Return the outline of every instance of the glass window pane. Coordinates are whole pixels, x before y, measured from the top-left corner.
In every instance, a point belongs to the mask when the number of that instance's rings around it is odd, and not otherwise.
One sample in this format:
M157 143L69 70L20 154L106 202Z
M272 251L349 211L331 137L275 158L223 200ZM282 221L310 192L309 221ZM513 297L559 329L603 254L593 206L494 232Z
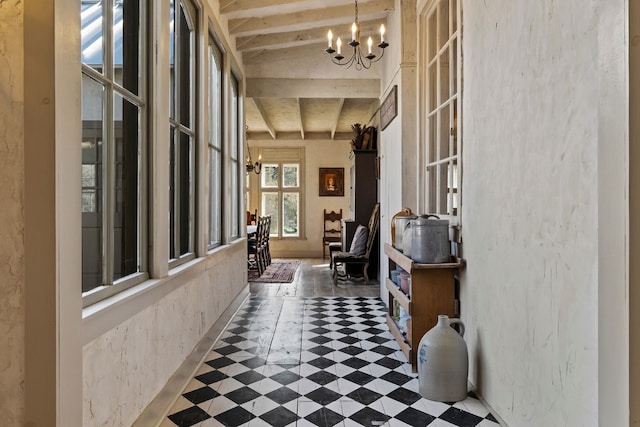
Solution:
M103 284L103 233L102 202L100 198L102 194L103 155L104 99L105 86L83 74L82 84L82 195L82 291L86 292Z
M450 96L449 79L450 75L449 64L449 54L448 49L445 48L438 60L439 66L440 76L440 80L439 84L441 92L440 99L440 103L444 103L448 100Z
M216 147L222 147L222 82L221 55L218 48L214 45L209 45L210 56L209 67L209 88L210 92L209 97L209 143Z
M192 252L191 238L192 222L192 211L191 209L193 197L192 186L192 139L187 133L180 132L180 138L178 150L179 162L178 168L179 186L179 202L180 218L179 222L180 236L180 255L185 255Z
M277 188L278 186L279 170L279 166L276 164L263 164L262 168L261 177L261 186L264 188Z
M450 106L446 105L439 113L441 122L440 123L439 153L438 160L441 160L449 157L450 153Z
M117 94L114 97L114 132L116 152L115 165L115 181L116 199L114 225L114 280L138 272L140 264L139 253L139 230L138 223L141 195L138 172L141 161L139 157L141 151L140 146L140 112L138 107Z
M428 69L428 111L430 112L434 111L437 107L438 103L437 96L438 92L437 91L437 61L436 61L430 65Z
M169 259L177 259L176 243L177 229L177 222L179 215L176 208L177 202L176 175L177 177L176 168L176 148L175 135L176 129L171 125L170 134L170 163L169 174L170 174L169 185Z
M439 4L439 21L438 23L440 27L439 36L439 40L438 47L440 48L444 46L448 40L449 36L449 0L441 0Z
M299 187L299 165L295 164L283 164L283 187Z
M447 214L447 209L448 189L447 185L448 181L448 175L449 169L447 163L442 164L438 164L437 167L438 172L437 181L437 198L438 202L437 209L437 214Z
M268 193L262 192L262 202L261 211L264 216L271 215L271 220L270 235L274 235L277 236L279 227L279 200L278 193Z
M427 31L427 62L430 62L435 56L437 52L437 16L435 7L431 14L428 18Z
M169 79L169 95L170 117L175 119L176 117L175 95L176 89L176 40L175 15L175 6L174 0L170 0L170 17L169 32L170 30L169 38L170 42L169 61L170 68Z
M299 193L283 193L283 230L282 232L283 236L288 237L299 236Z
M114 74L116 82L133 93L138 95L140 77L139 70L140 58L141 54L140 49L140 31L141 17L139 0L115 0L113 12L113 44L114 42L113 54Z
M104 8L103 1L81 1L81 59L82 63L90 66L100 72L102 72L104 67L103 51L104 36Z
M180 13L180 20L178 30L179 50L178 54L179 60L178 64L179 70L178 69L179 83L180 123L187 127L191 127L191 115L193 110L192 106L194 78L193 74L195 69L193 66L194 56L194 44L193 17L190 17L185 7L181 4Z
M221 185L222 181L221 170L221 152L215 149L209 149L209 156L210 167L209 180L210 195L209 212L209 245L221 243L221 226L222 220Z
M450 12L452 25L450 30L451 34L455 33L457 29L457 4L458 0L450 0Z

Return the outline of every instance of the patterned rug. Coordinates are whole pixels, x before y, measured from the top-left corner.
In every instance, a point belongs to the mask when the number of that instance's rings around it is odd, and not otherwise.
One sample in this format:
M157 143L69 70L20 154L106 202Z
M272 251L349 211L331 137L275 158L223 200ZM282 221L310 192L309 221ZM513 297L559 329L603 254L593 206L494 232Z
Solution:
M260 277L257 270L248 270L248 282L274 283L289 283L293 281L297 269L300 264L300 260L272 260L272 262L266 269Z

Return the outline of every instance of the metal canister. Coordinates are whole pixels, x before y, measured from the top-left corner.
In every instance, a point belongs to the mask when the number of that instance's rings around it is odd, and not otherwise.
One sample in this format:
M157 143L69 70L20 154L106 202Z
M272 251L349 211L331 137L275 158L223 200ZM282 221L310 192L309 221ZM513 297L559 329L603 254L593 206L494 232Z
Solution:
M403 237L404 231L407 226L411 220L418 218L416 215L403 215L395 217L395 248L403 252Z
M449 221L445 219L440 219L435 215L421 215L419 218L412 220L411 226L412 230L411 247L411 257L415 262L429 264L450 262L451 256L451 249L449 239Z

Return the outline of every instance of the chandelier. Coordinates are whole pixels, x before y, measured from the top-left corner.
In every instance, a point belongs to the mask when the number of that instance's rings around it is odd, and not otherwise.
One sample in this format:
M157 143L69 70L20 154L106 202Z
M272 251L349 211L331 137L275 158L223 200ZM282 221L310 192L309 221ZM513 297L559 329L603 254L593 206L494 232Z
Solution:
M342 54L342 41L339 36L336 41L337 52L333 47L333 34L330 29L327 34L328 42L328 48L324 50L330 55L332 62L338 65L346 66L347 69L354 65L357 70L365 69L369 69L372 63L379 61L384 56L384 49L390 45L384 41L385 28L383 23L380 27L380 42L377 46L381 52L379 56L372 53L373 40L369 36L367 42L368 53L364 57L361 50L360 35L360 24L358 18L358 1L355 0L355 19L351 27L351 41L347 44L352 47L353 51L350 58L346 59Z

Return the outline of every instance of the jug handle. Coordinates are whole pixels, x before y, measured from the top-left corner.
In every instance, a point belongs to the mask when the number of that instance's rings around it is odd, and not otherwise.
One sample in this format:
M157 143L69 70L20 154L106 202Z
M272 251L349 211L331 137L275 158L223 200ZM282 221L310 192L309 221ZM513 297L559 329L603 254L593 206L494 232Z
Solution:
M396 217L402 214L407 215L411 215L412 213L411 209L407 207L403 207L400 211L393 215L391 222L391 234L392 246L396 247L395 246L395 227L396 229L395 221Z
M459 326L459 331L456 331L462 336L464 336L465 331L465 327L463 322L458 318L452 318L454 319L449 319L449 323L450 327L452 324L458 324Z

